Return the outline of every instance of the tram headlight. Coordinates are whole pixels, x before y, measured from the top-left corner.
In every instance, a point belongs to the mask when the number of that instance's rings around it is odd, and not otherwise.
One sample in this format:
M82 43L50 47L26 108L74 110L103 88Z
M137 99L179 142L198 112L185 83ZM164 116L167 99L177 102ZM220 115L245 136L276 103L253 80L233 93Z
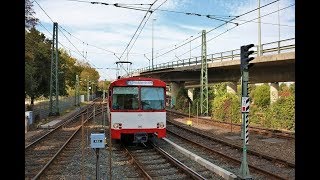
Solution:
M157 124L157 128L164 128L164 123L162 122L158 122Z
M118 129L122 129L122 123L114 123L113 126L113 128Z

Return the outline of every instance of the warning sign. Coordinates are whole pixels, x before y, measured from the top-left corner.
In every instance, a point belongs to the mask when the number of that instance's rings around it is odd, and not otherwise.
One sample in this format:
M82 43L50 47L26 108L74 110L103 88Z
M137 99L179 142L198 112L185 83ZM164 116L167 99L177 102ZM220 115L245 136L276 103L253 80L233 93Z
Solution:
M249 108L250 102L249 97L242 97L242 102L241 111L244 112L249 112Z

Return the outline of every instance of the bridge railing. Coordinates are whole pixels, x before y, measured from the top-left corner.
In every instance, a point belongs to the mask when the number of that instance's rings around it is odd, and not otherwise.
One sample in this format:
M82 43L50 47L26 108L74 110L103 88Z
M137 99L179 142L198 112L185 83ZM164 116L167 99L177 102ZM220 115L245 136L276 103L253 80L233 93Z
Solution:
M286 39L284 40L267 43L261 45L261 55L279 54L282 53L295 51L295 38L289 38L291 39ZM163 69L180 67L197 65L201 65L201 55L196 57L184 59L180 59L176 61L167 62L154 65L153 71L154 70L159 70ZM210 63L220 61L239 60L240 56L240 49L235 49L229 51L221 52L207 55L207 62ZM152 71L152 67L145 67L136 70L130 73L131 75L135 73L139 73L143 72ZM258 47L257 45L253 46L255 47L253 55L257 55Z

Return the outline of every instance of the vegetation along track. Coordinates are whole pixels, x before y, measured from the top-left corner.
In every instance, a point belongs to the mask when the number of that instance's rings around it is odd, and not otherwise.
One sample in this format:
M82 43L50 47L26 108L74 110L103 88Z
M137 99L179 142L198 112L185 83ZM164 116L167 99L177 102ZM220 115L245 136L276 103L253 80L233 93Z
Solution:
M99 115L99 111L89 114L89 109L93 109L94 105L90 105L87 109L80 112L76 115L51 131L27 146L25 148L25 179L37 179L41 174L50 164L54 159L62 150L72 138L81 127L82 125L82 119L80 114L86 113L87 115L86 119L84 123L94 116L95 113Z
M285 139L295 139L295 133L290 131L284 131L273 129L266 128L253 126L249 126L249 132L252 133L260 134ZM225 128L229 128L232 125L235 130L239 130L239 132L241 128L241 124L230 123L228 122L223 122L211 119L209 119L198 117L199 121L200 119L199 123L204 124L221 127ZM171 115L169 116L174 116L177 118L184 118L189 117L189 116L189 115L179 112L168 109L167 110L167 114ZM195 116L190 116L191 117L195 118Z
M178 123L171 126L167 126L167 132L170 138L174 138L174 142L178 141L177 137L182 138L183 140L205 149L216 154L234 162L239 165L241 164L242 154L242 147L224 141L216 138L210 137L204 134L179 126L178 127ZM249 150L247 150L247 156L249 169L264 174L268 177L279 179L290 179L294 178L295 168L295 164L279 159L264 154ZM171 123L169 122L167 125Z

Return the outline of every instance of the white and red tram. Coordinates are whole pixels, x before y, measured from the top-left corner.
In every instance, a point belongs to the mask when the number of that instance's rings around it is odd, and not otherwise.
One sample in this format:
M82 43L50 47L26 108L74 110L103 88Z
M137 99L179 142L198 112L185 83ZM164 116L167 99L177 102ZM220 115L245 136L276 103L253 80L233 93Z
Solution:
M130 77L128 78L124 78L118 79L111 83L109 87L109 104L111 124L111 139L117 139L128 138L134 142L146 142L150 136L156 133L158 138L162 138L166 136L166 112L165 108L166 92L166 83L158 79L139 77Z

